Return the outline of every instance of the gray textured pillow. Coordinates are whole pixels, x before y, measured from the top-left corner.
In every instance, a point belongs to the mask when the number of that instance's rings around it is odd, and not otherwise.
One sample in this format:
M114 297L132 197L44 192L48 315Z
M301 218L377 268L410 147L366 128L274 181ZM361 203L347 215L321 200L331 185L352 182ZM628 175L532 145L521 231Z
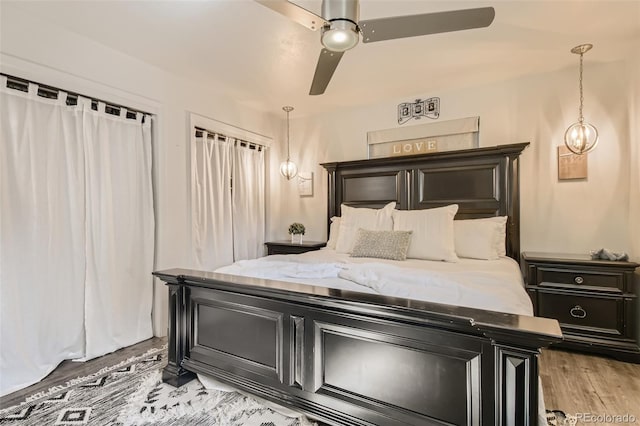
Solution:
M360 228L357 232L355 241L351 255L353 257L367 257L396 260L405 260L408 252L412 231L379 231L367 230Z

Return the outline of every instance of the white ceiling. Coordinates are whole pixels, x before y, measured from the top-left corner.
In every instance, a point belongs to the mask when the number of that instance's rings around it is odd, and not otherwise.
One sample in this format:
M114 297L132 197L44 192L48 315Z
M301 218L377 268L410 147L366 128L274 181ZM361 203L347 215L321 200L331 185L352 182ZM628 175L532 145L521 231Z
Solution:
M493 6L496 12L494 23L487 28L359 45L346 53L324 95L311 97L308 93L320 48L319 35L250 0L182 1L50 1L19 1L12 5L82 35L185 78L223 90L230 96L245 105L277 113L286 104L294 105L299 112L311 113L341 107L374 103L386 99L424 95L437 95L438 91L453 87L475 86L528 74L544 73L578 64L577 57L569 52L574 45L590 42L595 48L585 56L585 61L606 62L619 60L631 54L636 55L640 40L640 1L503 1L438 1L360 0L360 18L364 19L476 7ZM296 0L295 2L319 14L321 0Z

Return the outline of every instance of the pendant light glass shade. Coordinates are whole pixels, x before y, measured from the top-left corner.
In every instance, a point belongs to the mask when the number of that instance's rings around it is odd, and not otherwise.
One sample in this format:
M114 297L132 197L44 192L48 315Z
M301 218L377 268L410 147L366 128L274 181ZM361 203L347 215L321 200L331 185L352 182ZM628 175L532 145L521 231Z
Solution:
M580 97L579 116L578 121L572 124L566 131L564 135L564 140L565 144L571 152L580 155L592 151L597 145L599 137L597 129L591 124L585 121L583 115L583 55L594 46L590 44L584 44L573 48L570 52L580 55L580 68L579 81Z
M289 180L296 176L297 174L297 168L296 164L291 161L289 159L281 163L280 168L280 173Z
M583 154L592 151L597 145L599 138L597 129L589 123L585 122L576 122L567 129L564 137L565 143L569 150L576 154Z
M297 166L290 159L290 153L289 120L289 114L294 108L290 106L286 106L282 108L287 113L287 157L286 161L282 162L280 166L280 172L288 181L297 175Z

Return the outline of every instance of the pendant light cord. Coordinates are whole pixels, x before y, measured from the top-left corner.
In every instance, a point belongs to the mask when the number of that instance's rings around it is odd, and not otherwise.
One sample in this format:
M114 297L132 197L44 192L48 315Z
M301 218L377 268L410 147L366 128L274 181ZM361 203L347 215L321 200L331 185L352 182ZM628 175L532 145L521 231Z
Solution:
M579 122L582 123L584 122L583 113L583 103L584 99L583 94L583 57L584 53L580 53L580 61L579 82L580 99L579 114Z
M286 112L287 126L287 162L289 162L290 158L290 125L289 114L294 108L290 106L284 106L282 109Z
M290 110L288 109L286 109L287 119L287 161L291 160L290 159L290 129L289 116Z

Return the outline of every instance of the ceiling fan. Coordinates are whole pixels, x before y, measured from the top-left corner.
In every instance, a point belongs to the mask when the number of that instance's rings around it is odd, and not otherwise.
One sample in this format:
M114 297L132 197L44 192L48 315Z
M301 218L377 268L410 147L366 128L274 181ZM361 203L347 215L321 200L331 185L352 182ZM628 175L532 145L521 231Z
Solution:
M286 0L254 0L273 10L314 31L321 30L322 34L321 40L323 47L319 57L309 95L319 95L324 93L344 53L358 44L361 34L363 43L368 43L394 39L486 27L492 23L496 11L491 7L478 8L365 20L359 21L359 0L322 0L322 17Z

